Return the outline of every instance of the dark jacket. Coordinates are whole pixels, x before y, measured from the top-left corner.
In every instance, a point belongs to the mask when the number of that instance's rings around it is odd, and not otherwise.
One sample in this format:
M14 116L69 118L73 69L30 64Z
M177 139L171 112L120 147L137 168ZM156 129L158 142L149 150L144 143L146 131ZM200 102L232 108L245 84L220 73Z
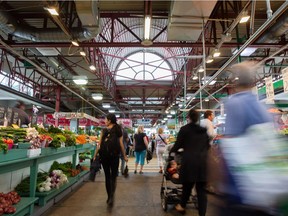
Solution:
M170 152L177 152L178 149L183 148L184 150L182 154L182 157L180 171L180 178L182 182L202 182L207 180L207 157L209 146L209 138L206 132L206 129L197 125L193 123L190 123L180 128L175 144L172 148Z

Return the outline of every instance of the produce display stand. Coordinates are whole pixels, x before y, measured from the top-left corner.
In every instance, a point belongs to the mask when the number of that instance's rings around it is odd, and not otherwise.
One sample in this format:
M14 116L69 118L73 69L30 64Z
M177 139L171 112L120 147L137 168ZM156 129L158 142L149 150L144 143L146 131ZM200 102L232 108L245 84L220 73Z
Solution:
M21 197L21 201L17 204L12 206L14 206L17 210L14 214L4 214L4 216L22 216L26 215L30 213L30 209L38 199L38 198L25 197Z
M16 206L17 211L12 215L23 215L27 214L32 215L34 207L35 202L39 204L40 206L44 206L47 202L62 192L66 190L81 179L81 178L90 171L83 171L78 175L74 177L69 178L69 183L62 185L59 189L55 189L48 192L36 192L37 182L37 176L39 164L54 160L68 156L72 156L72 165L75 169L78 153L94 148L89 144L85 144L80 150L74 146L66 147L57 149L45 148L42 149L42 154L39 156L28 158L27 155L27 149L15 149L9 150L7 154L0 152L0 174L9 172L25 168L30 167L30 193L25 195L29 197L23 197L20 193L22 199Z
M30 167L30 174L32 173L34 162L31 158L27 158L27 151L23 150L26 154L26 158L17 159L13 160L9 157L6 157L7 161L4 161L2 158L3 155L8 156L9 153L13 152L18 149L11 149L13 150L9 150L7 154L5 154L2 152L0 152L1 156L0 169L0 174L3 174L9 172L14 171L28 167ZM13 215L21 216L27 214L27 213L32 214L34 206L34 202L38 200L39 199L34 196L33 197L33 193L30 193L30 197L22 198L21 196L21 201L16 205L16 210L17 210ZM30 189L31 187L32 179L31 177L30 184ZM18 205L19 207L18 209L17 207Z

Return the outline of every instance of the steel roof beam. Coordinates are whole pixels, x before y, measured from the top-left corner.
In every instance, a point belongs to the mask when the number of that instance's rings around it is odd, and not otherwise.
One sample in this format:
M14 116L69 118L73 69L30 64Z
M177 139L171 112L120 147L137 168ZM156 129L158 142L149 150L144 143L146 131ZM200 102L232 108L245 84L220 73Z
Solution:
M49 47L56 47L65 48L65 47L69 48L72 44L69 42L39 42L17 43L11 43L11 41L4 41L8 45L13 48L33 48L38 47L36 48ZM79 47L97 47L95 48L102 47L143 47L147 48L147 46L143 46L140 42L115 42L111 43L97 42L81 42L80 44L79 42ZM191 48L202 47L202 43L198 42L193 43L179 42L172 43L168 42L156 42L149 46L148 47L152 47L169 48L167 47L183 48L187 47ZM281 43L276 44L274 43L253 43L255 44L250 44L249 47L260 48L279 48L283 46L285 44ZM242 46L244 44L242 43L226 43L222 45L222 48L234 48L238 46ZM204 45L208 48L214 48L215 44L211 43L207 43ZM6 48L2 45L0 45L0 48Z

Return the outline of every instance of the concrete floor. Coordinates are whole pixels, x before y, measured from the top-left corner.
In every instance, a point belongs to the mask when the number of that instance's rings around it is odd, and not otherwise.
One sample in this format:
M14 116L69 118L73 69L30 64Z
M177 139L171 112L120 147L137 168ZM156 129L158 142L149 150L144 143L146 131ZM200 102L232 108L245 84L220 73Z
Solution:
M155 215L160 216L181 215L175 210L173 205L169 205L166 213L161 206L160 192L162 177L162 175L158 173L158 168L155 163L156 159L151 161L150 165L146 166L146 170L143 175L133 173L134 169L132 168L134 159L131 158L129 163L130 171L128 179L120 175L117 179L117 187L115 196L115 200L113 208L108 208L106 202L107 197L105 187L104 176L103 172L96 176L96 182L86 182L77 190L61 201L46 212L43 216L64 216L68 215L73 216L100 216L104 215L123 216L133 216L137 215L144 216L153 216ZM213 206L216 198L210 195L209 196L208 211L206 216L216 216L215 209ZM199 214L192 204L188 205L187 204L186 215L196 216Z

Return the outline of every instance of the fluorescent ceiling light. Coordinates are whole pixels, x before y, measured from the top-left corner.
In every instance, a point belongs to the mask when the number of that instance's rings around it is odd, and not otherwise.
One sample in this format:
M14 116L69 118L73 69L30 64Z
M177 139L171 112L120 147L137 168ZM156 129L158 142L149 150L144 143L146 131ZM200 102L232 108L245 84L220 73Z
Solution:
M213 55L213 57L219 57L221 54L219 50L220 49L215 49Z
M151 21L151 17L147 16L145 18L144 34L144 38L145 40L149 40L150 36Z
M115 110L113 109L108 110L109 113L115 113Z
M103 103L102 106L104 108L110 108L111 107L109 103L108 104L106 103L107 104Z
M93 99L96 100L102 100L103 98L103 94L99 93L93 93L92 96Z
M214 85L216 82L216 80L212 80L209 84L210 85ZM208 82L208 80L212 77L207 76L206 78L206 82ZM204 78L203 76L202 81L204 84Z
M197 74L196 76L195 74L192 79L195 80L199 79L198 78Z
M203 71L204 73L204 69L202 65L201 65L198 70L198 72L202 73Z
M249 56L254 53L257 49L257 48L248 47L244 49L240 54L240 56ZM237 50L238 52L238 49L234 49L233 51L232 49L232 53L233 55L236 54Z
M50 14L55 16L59 16L59 14L55 8L45 8Z
M73 76L73 78L72 78L75 84L80 85L86 85L88 83L87 76Z
M97 68L93 65L91 65L89 66L90 70L95 71L96 69Z
M165 121L169 119L168 118L164 118Z
M206 97L204 101L208 102L210 100L207 98Z
M215 60L210 56L209 56L206 61L206 63L211 63Z
M72 40L71 43L75 46L79 46L79 44L76 40Z
M250 16L249 16L247 11L244 11L243 15L242 16L240 21L239 22L239 23L243 23L247 22L250 18Z
M169 113L168 109L167 111L166 109L165 113Z
M170 114L175 115L176 113L176 111L175 110L171 110L170 113Z
M80 55L82 56L86 56L86 53L84 51L80 51Z
M163 120L160 122L164 123L167 121Z
M172 116L173 115L169 114L168 113L167 118L171 118Z
M115 114L116 118L119 118L120 116L120 114Z

